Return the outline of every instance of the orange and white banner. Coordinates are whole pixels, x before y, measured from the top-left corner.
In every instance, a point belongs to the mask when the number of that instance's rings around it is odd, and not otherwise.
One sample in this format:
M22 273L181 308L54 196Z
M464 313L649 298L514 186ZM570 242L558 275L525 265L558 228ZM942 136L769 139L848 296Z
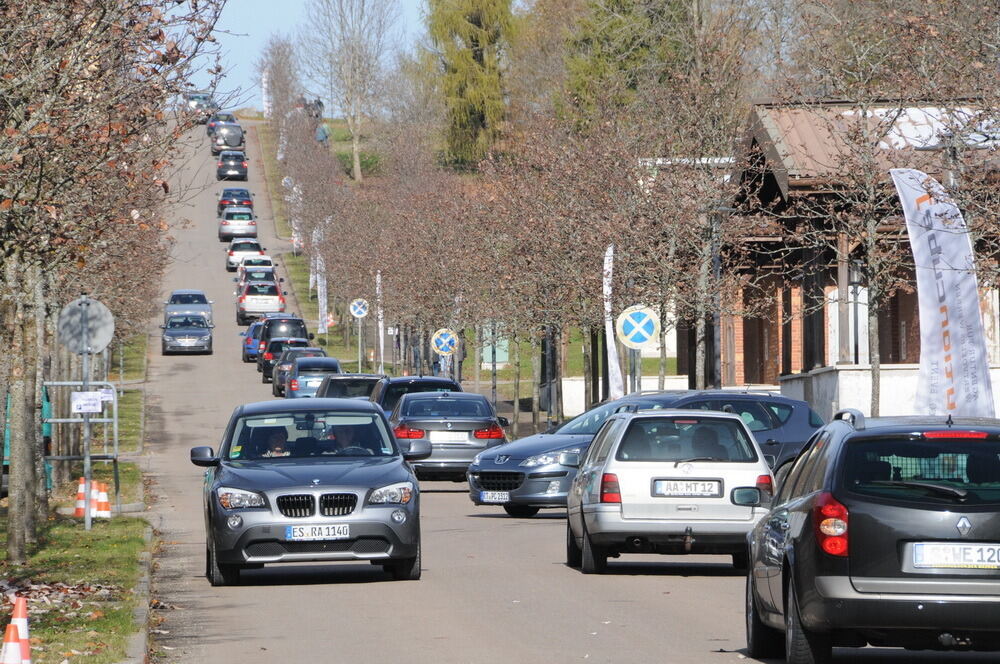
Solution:
M966 223L959 209L941 185L933 178L915 169L892 169L890 173L902 204L916 268L921 339L920 365L915 406L915 414L994 417L994 406L985 335L981 315L974 252Z

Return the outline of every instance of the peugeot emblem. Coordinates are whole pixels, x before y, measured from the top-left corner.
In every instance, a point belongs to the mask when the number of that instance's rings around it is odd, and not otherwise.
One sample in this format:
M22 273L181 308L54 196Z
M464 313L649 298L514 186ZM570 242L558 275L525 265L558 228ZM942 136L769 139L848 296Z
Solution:
M494 464L501 465L505 463L510 459L510 455L497 455L494 460Z
M321 480L317 478L315 478L312 480L312 484L315 485L319 485Z
M968 518L964 516L959 519L956 525L956 527L960 534L964 537L968 535L972 528L971 522L967 519Z

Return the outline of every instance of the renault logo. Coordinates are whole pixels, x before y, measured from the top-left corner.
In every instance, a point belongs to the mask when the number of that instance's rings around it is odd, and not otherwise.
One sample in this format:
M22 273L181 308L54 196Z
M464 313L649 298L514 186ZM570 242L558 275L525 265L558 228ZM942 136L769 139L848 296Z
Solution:
M960 534L964 537L968 535L972 528L971 522L964 516L959 519L956 525L956 527Z
M494 462L495 464L500 465L504 464L510 459L510 455L499 455L495 457Z

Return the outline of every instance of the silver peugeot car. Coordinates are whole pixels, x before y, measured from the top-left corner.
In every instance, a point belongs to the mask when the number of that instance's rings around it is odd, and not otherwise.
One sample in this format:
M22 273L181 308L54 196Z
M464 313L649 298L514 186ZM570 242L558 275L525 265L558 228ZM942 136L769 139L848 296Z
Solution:
M232 585L240 582L241 570L274 563L309 561L370 561L383 566L397 580L416 580L421 576L421 559L418 482L407 462L430 456L430 444L415 440L407 449L399 450L382 410L367 401L338 399L305 399L254 403L238 407L230 418L218 454L209 447L194 447L189 455L193 464L207 468L204 496L204 511L206 530L206 576L212 585Z

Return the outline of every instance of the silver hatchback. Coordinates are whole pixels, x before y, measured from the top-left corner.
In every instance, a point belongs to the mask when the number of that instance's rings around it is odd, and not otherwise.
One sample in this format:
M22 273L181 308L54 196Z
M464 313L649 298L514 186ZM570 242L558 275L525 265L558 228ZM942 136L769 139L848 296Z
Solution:
M257 220L252 208L240 206L230 206L224 208L218 220L218 240L223 241L231 240L235 237L247 237L256 238L258 234L257 229Z
M608 558L627 553L655 553L670 554L703 553L732 555L735 567L745 568L747 561L747 534L767 511L762 504L769 501L773 484L771 471L746 424L735 414L707 411L653 410L616 414L606 421L579 462L579 469L571 485L567 501L567 563L587 573L604 572Z

